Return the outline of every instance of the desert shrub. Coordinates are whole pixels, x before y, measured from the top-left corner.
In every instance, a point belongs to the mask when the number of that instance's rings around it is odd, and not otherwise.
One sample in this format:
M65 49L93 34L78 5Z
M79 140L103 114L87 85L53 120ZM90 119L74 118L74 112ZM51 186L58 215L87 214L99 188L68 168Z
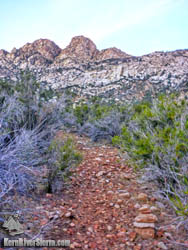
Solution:
M7 117L3 120L7 124L6 126L11 128L16 127L16 129L22 128L24 126L29 129L31 129L38 125L44 117L44 103L48 106L47 102L54 94L51 89L46 90L39 85L39 84L31 74L27 72L22 72L20 77L18 81L13 83L9 83L5 81L0 81L0 97L1 101L0 104L0 108L3 113L7 112ZM43 117L42 119L41 114Z
M88 103L83 103L82 101L76 105L72 103L72 104L65 107L63 114L63 123L66 127L71 128L75 128L71 131L77 132L81 135L89 136L93 141L97 141L105 139L109 142L111 142L112 137L120 134L122 121L129 120L130 114L130 107L124 105L120 105L114 104L109 102L109 103L104 102L101 98L97 97L95 98L93 97L86 102Z
M36 167L44 163L46 161L42 155L38 146L40 141L40 147L45 148L47 143L43 140L43 136L45 136L45 133L40 133L36 130L30 131L24 129L24 128L16 133L14 139L9 144L5 146L1 145L0 154L0 165L1 169L0 174L0 189L1 191L0 198L2 198L11 190L18 191L19 193L26 194L30 189L35 187L35 182L33 178L35 175Z
M118 115L113 113L108 114L110 115L104 117L104 118L85 123L80 129L78 133L83 134L89 137L94 141L98 141L102 139L109 140L107 141L111 142L111 140L115 135L119 135L121 130L120 123L120 119Z
M105 117L113 110L113 106L111 105L109 105L97 103L95 105L94 103L91 107L90 116L91 117L90 120L97 120L101 119Z
M154 180L160 187L161 193L167 198L178 214L184 216L184 222L188 229L188 217L187 208L188 198L187 194L188 190L188 128L188 103L184 100L178 100L176 95L165 96L163 95L154 100L153 103L144 103L136 104L132 106L131 118L127 121L123 127L120 136L115 136L112 140L114 145L120 146L121 150L127 152L128 160L138 168L144 168L145 174L149 180Z
M71 168L77 165L81 161L82 157L79 151L76 149L74 140L70 137L65 137L67 138L55 138L51 143L48 150L51 156L49 160L49 183L48 192L54 192L58 191L62 189L63 183L70 174L71 172Z
M77 105L73 111L73 113L77 119L77 123L80 123L78 124L83 125L86 121L88 118L89 112L89 108L87 104L82 103L78 105Z
M35 190L36 186L36 180L40 175L38 167L48 162L48 158L49 156L47 151L55 132L61 125L61 117L60 110L63 105L61 102L53 105L49 103L47 103L49 96L46 97L46 102L44 99L45 91L40 89L39 85L32 76L27 73L23 73L18 82L14 83L7 83L6 81L2 81L0 85L0 165L0 201L1 207L7 205L11 206L15 205L11 202L10 195L15 194L28 195L30 190Z
M88 102L83 102L83 100L80 100L80 102L76 104L74 103L72 99L67 101L66 102L64 107L62 110L62 122L64 126L71 129L72 128L76 129L77 132L83 131L84 126L85 127L89 125L87 124L92 124L91 126L98 121L103 119L108 116L110 116L110 114L114 112L114 107L111 105L102 102L101 99L97 98L92 98L87 101Z
M77 124L78 122L81 126L85 123L89 121L93 121L98 120L108 115L112 109L112 106L103 104L104 103L82 103L82 102L75 106L75 107L73 111L74 116L77 118ZM70 109L69 110L70 112Z

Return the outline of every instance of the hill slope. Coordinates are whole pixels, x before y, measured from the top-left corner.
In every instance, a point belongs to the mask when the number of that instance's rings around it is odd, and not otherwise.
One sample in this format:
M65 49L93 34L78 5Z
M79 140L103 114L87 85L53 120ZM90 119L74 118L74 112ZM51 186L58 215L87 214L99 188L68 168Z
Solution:
M120 100L131 100L134 98L141 98L146 95L152 95L162 91L180 91L184 94L188 88L188 49L169 52L156 52L146 55L138 57L132 56L116 48L111 48L99 51L91 40L83 36L78 36L73 38L68 46L64 49L59 48L54 42L46 39L41 39L37 40L32 43L28 43L19 49L14 49L9 53L4 50L0 50L0 78L7 78L15 81L19 76L20 70L28 69L36 76L37 80L45 85L49 85L56 89L61 88L70 88L74 91L82 96L88 96L100 95L106 97L118 98Z

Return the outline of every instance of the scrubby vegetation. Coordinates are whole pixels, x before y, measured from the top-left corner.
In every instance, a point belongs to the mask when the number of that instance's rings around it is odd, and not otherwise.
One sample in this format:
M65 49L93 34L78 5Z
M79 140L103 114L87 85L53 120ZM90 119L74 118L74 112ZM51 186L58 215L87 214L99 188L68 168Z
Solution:
M59 130L62 124L61 110L64 109L65 103L63 96L55 103L50 102L51 98L57 94L50 89L46 90L40 86L32 76L27 72L21 74L20 80L15 83L9 83L5 81L0 81L0 165L0 199L1 209L4 207L11 210L13 206L17 209L11 200L12 195L29 195L31 190L36 191L38 181L42 182L43 178L39 179L43 172L42 166L47 165L49 174L54 166L50 164L51 154L49 153L49 149L52 144L52 141L57 130ZM64 158L59 159L57 154L57 160L66 168L69 162L71 165L70 156L72 152L75 160L77 156L71 144L68 140L65 144L63 149L65 152ZM47 178L51 179L51 174Z
M188 228L188 146L188 103L184 100L178 100L176 95L169 96L161 96L157 99L153 100L153 103L142 103L133 105L130 114L130 119L123 124L121 135L119 136L115 136L112 141L114 145L119 145L122 150L127 152L129 162L137 168L143 168L148 180L154 181L158 184L160 191L169 201L174 208L177 214L181 216L181 221Z
M58 91L41 87L29 73L23 73L17 83L0 82L0 201L2 206L6 203L11 204L8 197L16 192L24 195L30 190L36 189L35 172L41 170L40 166L47 165L49 173L48 180L48 192L56 192L69 175L71 167L80 162L81 156L77 151L71 138L66 138L59 140L55 137L56 131L62 128L66 131L76 132L81 135L89 136L93 141L106 140L119 148L125 154L127 162L134 166L136 170L142 170L148 181L156 181L160 191L174 208L182 223L188 228L188 123L188 100L179 100L176 95L164 95L152 100L128 104L119 104L107 102L102 98L97 97L85 100L79 100L75 93Z
M63 114L64 120L63 120L66 127L75 128L78 133L90 137L93 141L97 141L103 139L107 139L110 143L114 135L119 135L121 130L121 122L126 116L124 112L126 108L119 107L118 105L104 102L102 98L92 98L86 101L81 101L75 105L76 104L71 104L67 110L66 108Z
M77 106L72 113L77 125L77 131L81 134L87 135L94 141L106 139L114 145L119 147L124 154L127 162L135 167L135 171L143 171L145 179L156 183L159 188L159 193L164 196L174 208L179 218L179 222L183 224L188 230L188 139L188 103L186 99L180 99L176 93L169 95L161 95L154 99L149 101L146 99L140 102L136 102L125 105L121 104L112 104L104 102L102 99L97 98L86 103L82 103Z
M53 193L62 190L62 178L65 182L69 175L71 175L71 168L78 164L82 160L82 156L75 147L73 138L69 136L63 139L58 137L53 139L48 149L51 157L50 158L50 166L48 192Z

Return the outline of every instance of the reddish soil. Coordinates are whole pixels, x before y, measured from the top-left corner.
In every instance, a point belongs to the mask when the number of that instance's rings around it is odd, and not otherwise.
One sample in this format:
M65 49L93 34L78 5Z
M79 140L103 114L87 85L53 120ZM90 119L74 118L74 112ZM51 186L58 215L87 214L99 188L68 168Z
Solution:
M83 159L80 165L74 169L71 178L63 192L57 195L53 194L47 194L40 199L40 204L33 201L29 204L35 207L35 211L32 216L32 224L36 219L36 224L45 228L44 232L39 236L45 239L64 240L70 240L71 245L65 249L86 249L107 250L120 250L126 249L135 250L166 249L159 246L165 245L167 249L188 249L176 244L178 241L182 243L186 244L186 237L185 232L177 233L171 223L175 216L172 210L167 205L164 209L160 208L154 213L158 219L155 228L155 233L154 238L143 239L140 235L136 233L133 224L135 218L138 214L138 205L147 204L151 206L156 206L157 199L151 195L153 186L145 187L137 182L137 177L132 168L127 166L120 157L117 149L105 144L95 144L86 138L73 135L76 141L76 145L83 155ZM138 195L143 192L147 194L147 199L144 201L138 201ZM28 234L37 234L37 225L34 232L33 223L30 230L27 230ZM54 217L56 218L50 226L45 227ZM44 250L49 249L64 249L66 248L43 248ZM60 133L57 135L63 138L64 134Z

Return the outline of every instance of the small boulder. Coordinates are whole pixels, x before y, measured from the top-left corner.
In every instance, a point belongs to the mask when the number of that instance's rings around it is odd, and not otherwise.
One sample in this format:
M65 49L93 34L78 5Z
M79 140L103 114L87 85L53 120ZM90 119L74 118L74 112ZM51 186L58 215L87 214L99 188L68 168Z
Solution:
M135 222L133 223L134 227L139 228L155 228L155 224L153 223L147 223L139 222Z
M160 242L156 245L161 249L167 250L168 249L164 243L162 242Z
M157 219L156 215L152 214L139 214L135 219L136 222L152 223L154 223L158 220Z
M144 205L141 207L140 207L138 211L143 214L150 214L151 213L150 206L146 204Z
M120 193L119 196L122 197L126 198L130 198L130 196L131 196L129 192L124 192L126 193Z
M147 201L148 197L147 194L143 193L140 193L137 198L139 201Z
M137 233L144 239L154 238L155 234L155 232L153 228L135 228L135 232Z

